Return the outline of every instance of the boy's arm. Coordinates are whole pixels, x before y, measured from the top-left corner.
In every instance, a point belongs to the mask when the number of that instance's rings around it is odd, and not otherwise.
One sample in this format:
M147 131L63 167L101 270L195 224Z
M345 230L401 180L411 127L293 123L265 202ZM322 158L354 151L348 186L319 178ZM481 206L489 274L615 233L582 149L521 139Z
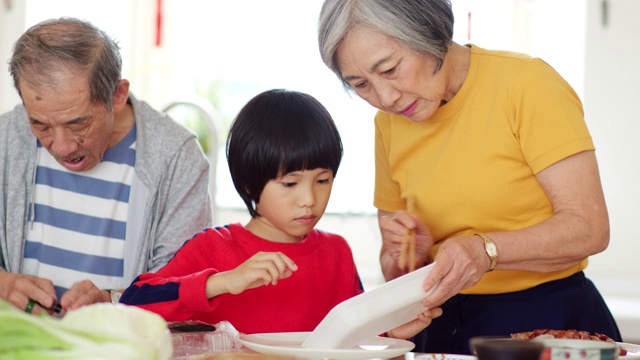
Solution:
M211 275L207 281L206 286L206 297L212 298L225 293L235 294L239 294L246 290L266 285L276 285L278 281L290 277L298 268L296 264L287 256L280 252L258 252L247 260L234 269L224 272Z
M218 271L210 268L186 276L176 277L164 277L156 273L148 273L140 275L122 295L120 302L130 305L134 305L159 314L168 321L185 321L191 318L195 312L209 312L214 310L218 304L217 297L209 300L206 295L206 281Z

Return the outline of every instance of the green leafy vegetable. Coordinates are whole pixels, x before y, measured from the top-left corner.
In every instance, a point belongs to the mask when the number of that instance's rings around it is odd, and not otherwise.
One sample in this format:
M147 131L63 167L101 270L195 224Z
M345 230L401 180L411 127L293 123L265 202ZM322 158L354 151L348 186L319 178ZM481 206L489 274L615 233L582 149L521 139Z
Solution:
M62 320L44 315L40 316L27 314L4 301L0 300L0 359L31 360L48 359L98 359L165 360L170 358L172 353L172 341L166 322L158 315L136 307L119 304L102 303L87 306L68 312Z

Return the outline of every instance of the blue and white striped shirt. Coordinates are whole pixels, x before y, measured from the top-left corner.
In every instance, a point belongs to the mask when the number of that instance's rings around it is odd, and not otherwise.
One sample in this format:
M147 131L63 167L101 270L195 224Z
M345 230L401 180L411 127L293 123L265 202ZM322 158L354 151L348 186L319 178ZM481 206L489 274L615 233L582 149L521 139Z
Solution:
M117 288L123 277L124 245L130 188L134 174L135 156L135 124L128 135L115 146L107 150L101 163L86 172L72 172L60 165L48 151L38 144L38 163L36 175L34 207L29 209L29 219L34 214L33 224L28 228L24 256L23 273L34 275L52 280L54 284L58 298L76 282L86 279L90 280L100 288Z

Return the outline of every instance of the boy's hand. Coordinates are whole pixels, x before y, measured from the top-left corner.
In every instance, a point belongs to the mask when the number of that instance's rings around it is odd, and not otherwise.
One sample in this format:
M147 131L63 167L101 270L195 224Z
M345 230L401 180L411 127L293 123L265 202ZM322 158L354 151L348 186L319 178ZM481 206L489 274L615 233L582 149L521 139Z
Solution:
M279 280L288 278L292 273L298 269L297 265L288 257L280 252L258 252L235 269L210 276L207 282L207 297L210 298L224 293L237 294L241 293L246 290L269 284L276 285Z

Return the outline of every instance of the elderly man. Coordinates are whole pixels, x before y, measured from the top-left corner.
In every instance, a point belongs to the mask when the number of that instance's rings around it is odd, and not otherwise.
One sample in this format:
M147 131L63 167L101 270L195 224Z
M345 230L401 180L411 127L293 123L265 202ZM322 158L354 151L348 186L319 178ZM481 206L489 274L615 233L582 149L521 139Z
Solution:
M97 302L117 300L117 289L125 288L138 274L155 270L166 264L180 245L198 231L211 225L211 205L208 189L209 165L193 133L129 93L129 82L121 78L121 59L117 44L101 30L84 21L68 17L39 23L18 38L8 68L23 103L0 117L0 284L0 298L30 312L41 312L58 302L65 310Z

